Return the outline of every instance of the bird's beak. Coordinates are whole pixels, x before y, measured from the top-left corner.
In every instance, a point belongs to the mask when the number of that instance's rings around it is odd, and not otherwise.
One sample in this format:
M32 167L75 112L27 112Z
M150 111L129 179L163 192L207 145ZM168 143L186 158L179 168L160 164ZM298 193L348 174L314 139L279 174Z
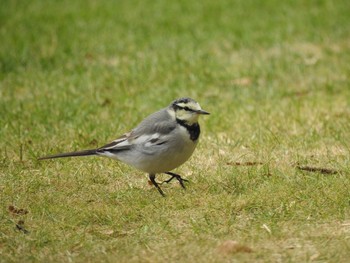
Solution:
M204 115L209 115L210 113L206 111L202 110L195 111L199 114Z

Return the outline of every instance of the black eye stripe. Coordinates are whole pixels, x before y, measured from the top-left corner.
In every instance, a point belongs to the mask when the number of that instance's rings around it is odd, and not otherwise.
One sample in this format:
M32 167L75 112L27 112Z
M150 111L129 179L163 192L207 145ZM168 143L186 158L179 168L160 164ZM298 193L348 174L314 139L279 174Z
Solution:
M195 112L195 110L188 108L186 109L184 109L192 112Z
M181 109L187 111L194 112L196 111L186 106L185 107L177 105L176 105L178 109Z

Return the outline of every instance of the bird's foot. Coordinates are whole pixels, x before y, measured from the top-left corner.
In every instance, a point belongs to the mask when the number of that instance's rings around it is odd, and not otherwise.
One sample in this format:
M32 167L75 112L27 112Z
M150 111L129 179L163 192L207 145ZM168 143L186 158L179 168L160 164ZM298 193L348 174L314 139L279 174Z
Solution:
M165 194L164 193L157 182L155 180L155 176L154 174L150 174L149 177L149 178L151 182L157 189L162 196L165 197ZM161 182L160 184L162 184Z
M186 189L185 184L184 186L184 182L189 182L188 180L183 178L179 175L171 172L167 172L165 173L171 176L171 178L160 183L161 184L166 183L170 183L175 177L178 180L182 188Z

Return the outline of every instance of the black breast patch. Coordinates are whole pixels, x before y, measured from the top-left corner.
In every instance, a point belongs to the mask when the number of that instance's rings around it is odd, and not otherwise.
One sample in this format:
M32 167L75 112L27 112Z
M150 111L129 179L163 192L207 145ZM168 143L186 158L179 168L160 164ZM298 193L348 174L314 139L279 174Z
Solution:
M178 123L182 126L186 128L189 133L190 137L190 138L192 141L196 141L199 137L200 133L200 127L198 123L192 124L193 125L188 125L188 124L181 120L177 119L177 123Z

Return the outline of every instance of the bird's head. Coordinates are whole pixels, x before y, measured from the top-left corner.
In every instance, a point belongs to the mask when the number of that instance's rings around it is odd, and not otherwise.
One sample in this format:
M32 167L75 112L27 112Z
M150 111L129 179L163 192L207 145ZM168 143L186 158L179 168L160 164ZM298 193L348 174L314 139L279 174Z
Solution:
M181 98L172 102L170 106L169 107L171 111L175 114L175 118L186 123L190 125L198 122L199 115L209 115L209 112L202 110L198 102L190 98Z

